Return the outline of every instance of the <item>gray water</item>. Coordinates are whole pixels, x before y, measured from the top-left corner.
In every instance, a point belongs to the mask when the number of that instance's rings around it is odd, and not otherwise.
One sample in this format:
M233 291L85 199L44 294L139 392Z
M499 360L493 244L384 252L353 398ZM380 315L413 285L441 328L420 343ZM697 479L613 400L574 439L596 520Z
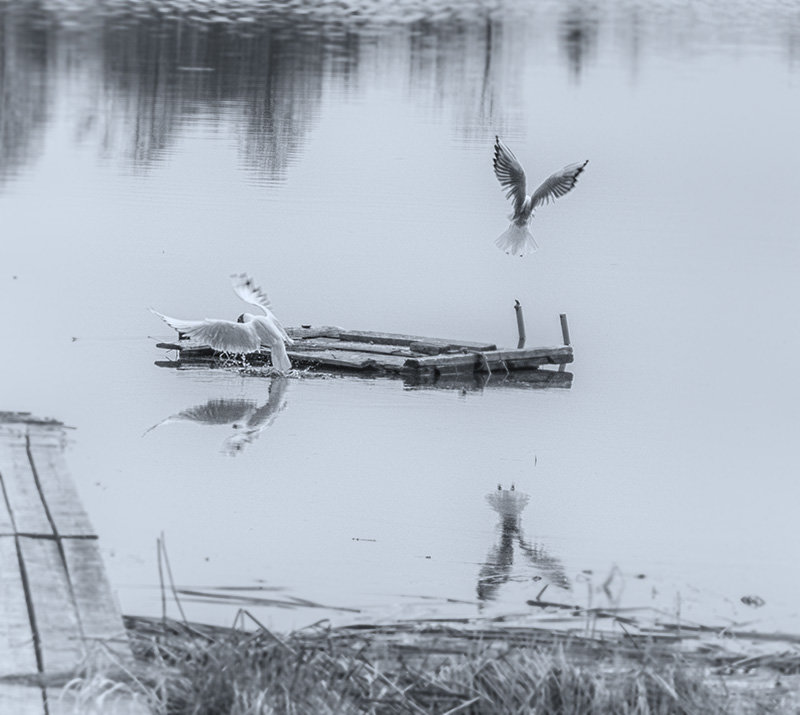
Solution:
M446 2L109 2L0 3L0 319L3 329L0 406L59 418L75 428L67 458L95 527L124 613L161 613L155 540L164 533L176 582L190 589L251 586L256 597L302 598L335 608L253 608L272 627L287 628L317 621L490 614L541 617L524 603L541 592L556 602L658 609L668 619L796 631L798 611L798 333L800 57L800 13L794 3ZM471 385L465 390L415 390L398 381L295 376L274 387L266 427L233 451L224 412L241 415L269 404L271 380L230 371L175 371L153 365L165 356L154 344L172 335L146 308L182 317L233 317L243 310L226 276L248 270L267 291L282 321L516 344L515 298L524 305L530 346L560 343L559 313L568 313L576 358L570 390ZM536 213L532 228L541 249L523 260L506 256L493 246L510 210L490 167L495 133L509 143L534 183L567 163L590 160L574 192ZM500 483L531 495L518 533L505 533L484 497ZM236 606L185 598L188 618L230 624ZM147 429L186 410L218 425L183 418ZM759 609L741 602L748 595L765 601Z

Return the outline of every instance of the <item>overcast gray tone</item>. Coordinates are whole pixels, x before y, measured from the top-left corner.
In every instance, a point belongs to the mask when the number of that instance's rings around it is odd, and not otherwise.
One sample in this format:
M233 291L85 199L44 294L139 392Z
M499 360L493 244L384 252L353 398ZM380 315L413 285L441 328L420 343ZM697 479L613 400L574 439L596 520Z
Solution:
M184 587L261 586L349 611L259 609L259 618L282 629L318 620L527 611L524 603L549 582L549 598L584 604L608 575L622 606L654 607L704 623L748 622L759 628L797 630L798 420L800 161L800 14L789 3L491 3L365 2L349 13L346 4L131 2L0 3L0 318L3 329L1 410L28 410L75 426L67 456L125 613L160 613L155 540L164 531L175 577ZM529 347L560 342L559 313L568 313L575 354L572 389L408 389L399 381L292 377L276 382L231 371L180 371L158 368L157 340L175 337L148 307L176 316L236 318L244 306L229 287L228 274L245 271L269 293L284 325L324 324L516 345L515 298L525 307ZM495 134L508 144L532 177L589 158L577 188L535 217L530 227L540 250L520 260L498 252L493 240L507 227L508 204L491 167ZM531 495L520 524L505 525L485 498L500 483ZM186 600L189 618L230 624L234 607ZM766 603L756 610L739 599L756 595Z

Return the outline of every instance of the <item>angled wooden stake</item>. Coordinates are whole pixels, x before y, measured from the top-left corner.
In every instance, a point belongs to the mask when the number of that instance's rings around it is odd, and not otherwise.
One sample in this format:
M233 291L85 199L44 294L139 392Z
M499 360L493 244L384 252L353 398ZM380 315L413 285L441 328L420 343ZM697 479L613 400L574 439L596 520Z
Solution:
M562 329L563 344L567 346L571 344L570 341L569 329L566 314L560 314L561 329Z
M514 308L516 313L517 324L519 337L517 349L521 349L524 347L526 339L525 327L522 307L519 301L515 299L515 304Z

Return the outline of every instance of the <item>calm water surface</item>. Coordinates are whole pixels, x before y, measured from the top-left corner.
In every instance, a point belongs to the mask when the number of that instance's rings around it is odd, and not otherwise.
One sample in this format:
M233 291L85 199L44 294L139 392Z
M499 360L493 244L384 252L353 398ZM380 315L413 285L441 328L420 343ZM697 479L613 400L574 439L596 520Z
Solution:
M253 587L255 597L304 599L346 610L258 608L259 617L281 629L317 621L507 613L534 615L525 603L547 585L549 599L600 606L610 601L698 621L798 630L798 352L800 181L800 14L792 3L551 3L271 3L0 3L0 318L4 327L0 407L56 416L76 428L67 458L102 544L125 613L160 613L155 539L164 532L176 581L189 588ZM170 335L146 307L183 317L233 317L242 311L226 276L246 269L262 282L284 324L326 324L516 344L515 298L525 306L530 346L559 343L558 313L568 313L576 357L572 389L527 390L500 385L457 390L414 390L396 381L293 377L281 383L233 372L160 370L155 342ZM521 261L493 247L509 209L490 168L494 134L504 137L536 181L569 162L591 160L575 191L533 219L539 252ZM531 495L518 532L504 531L484 497L500 483ZM186 597L189 618L229 624L236 606ZM255 413L265 428L245 437L230 424ZM765 600L758 610L740 602L748 594Z

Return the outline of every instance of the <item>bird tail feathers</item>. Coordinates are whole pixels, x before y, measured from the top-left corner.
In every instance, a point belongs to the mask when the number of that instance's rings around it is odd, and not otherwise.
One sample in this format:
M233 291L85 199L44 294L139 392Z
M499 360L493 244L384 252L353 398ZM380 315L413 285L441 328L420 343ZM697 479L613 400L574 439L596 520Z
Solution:
M529 253L536 251L538 247L530 231L527 226L520 226L515 223L511 223L507 230L496 239L495 244L502 250L509 254L523 256Z

